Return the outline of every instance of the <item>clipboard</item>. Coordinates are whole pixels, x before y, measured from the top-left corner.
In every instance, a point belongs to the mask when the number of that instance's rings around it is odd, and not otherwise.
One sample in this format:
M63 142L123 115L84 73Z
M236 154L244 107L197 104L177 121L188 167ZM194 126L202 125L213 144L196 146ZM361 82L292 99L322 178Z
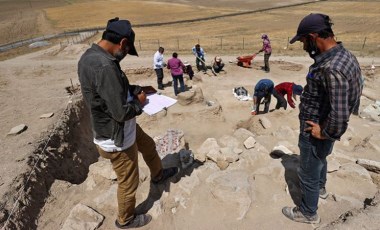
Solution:
M157 93L157 91L154 87L150 86L141 86L142 91L144 91L146 95Z

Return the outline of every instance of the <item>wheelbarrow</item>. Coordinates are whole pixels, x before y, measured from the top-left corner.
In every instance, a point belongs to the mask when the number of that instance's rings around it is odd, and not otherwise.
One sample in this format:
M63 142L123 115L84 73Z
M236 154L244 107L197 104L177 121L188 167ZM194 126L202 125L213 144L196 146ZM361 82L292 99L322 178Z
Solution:
M254 55L241 56L237 57L237 65L243 67L249 68L251 66L252 60L256 57L257 53L252 54Z

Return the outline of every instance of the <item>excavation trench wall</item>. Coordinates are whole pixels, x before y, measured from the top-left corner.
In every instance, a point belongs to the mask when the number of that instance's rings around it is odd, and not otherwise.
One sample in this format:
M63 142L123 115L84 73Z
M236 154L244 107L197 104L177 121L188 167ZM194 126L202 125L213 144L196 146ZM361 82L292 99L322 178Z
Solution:
M62 119L58 121L54 130L47 134L43 141L40 142L34 152L29 155L27 162L27 169L19 174L11 185L8 192L4 196L0 204L0 225L1 229L37 229L37 220L41 210L44 206L45 202L49 195L49 191L52 185L55 180L61 180L69 182L73 184L80 184L86 179L89 169L89 165L97 161L98 154L92 142L92 136L88 110L85 106L81 96L73 96L72 101L64 112Z

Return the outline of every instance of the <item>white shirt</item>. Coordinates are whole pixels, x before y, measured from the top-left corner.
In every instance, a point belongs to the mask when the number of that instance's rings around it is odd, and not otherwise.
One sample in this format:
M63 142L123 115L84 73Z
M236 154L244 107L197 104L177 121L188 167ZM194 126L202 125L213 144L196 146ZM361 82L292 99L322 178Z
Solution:
M103 150L107 152L111 152L122 151L130 147L135 143L136 137L136 117L133 118L124 122L124 135L123 146L119 147L115 146L114 140L108 139L96 139L94 138L93 142L97 145ZM128 91L128 97L127 102L132 101L133 99L129 93Z
M159 69L164 67L164 59L163 54L162 54L158 51L154 54L153 63L153 68L155 69Z

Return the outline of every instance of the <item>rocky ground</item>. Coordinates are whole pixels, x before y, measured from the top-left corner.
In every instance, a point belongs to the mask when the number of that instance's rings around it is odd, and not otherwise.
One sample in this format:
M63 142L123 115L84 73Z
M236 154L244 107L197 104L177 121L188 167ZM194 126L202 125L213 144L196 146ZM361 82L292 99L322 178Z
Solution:
M187 91L175 98L170 75L166 70L164 82L169 86L158 93L177 99L176 104L152 116L143 114L137 119L143 129L158 141L166 138L174 141L172 147L160 151L165 166L177 165L181 172L167 184L153 187L149 182L149 170L140 158L140 184L137 195L137 211L151 213L154 221L142 229L250 229L254 226L260 229L274 229L280 226L284 229L375 229L379 227L378 214L379 173L364 164L357 164L358 159L376 166L380 162L379 155L380 125L375 102L380 96L376 88L379 84L378 59L359 57L366 80L361 105L361 116L351 116L348 130L329 157L329 168L327 188L330 196L325 200L320 200L319 211L322 221L320 225L313 226L291 222L282 215L281 210L283 206L298 204L300 197L296 172L299 159L299 151L297 146L298 126L298 109L276 110L264 115L250 116L252 101L240 101L231 94L234 87L243 86L251 93L255 84L260 78L270 78L277 84L284 81L292 81L304 86L307 67L312 63L308 57L271 56L271 72L267 74L261 71L263 56L255 58L252 68L242 68L235 65L235 56L221 56L226 63L225 71L217 76L197 72L193 80L186 79ZM116 212L116 193L117 183L109 162L99 157L93 145L88 114L81 97L76 72L77 61L88 45L71 45L66 47L55 46L48 49L0 62L1 128L2 169L0 180L0 191L2 196L0 222L5 229L113 229ZM151 60L153 54L142 52L139 58L127 57L121 64L133 84L157 86ZM28 128L17 135L6 135L12 128L23 123ZM192 55L178 57L195 65ZM186 158L189 154L195 158L193 163L187 163ZM52 117L39 118L52 112ZM206 61L210 61L213 54L208 54ZM273 98L271 109L276 105ZM371 69L374 60L375 70Z

